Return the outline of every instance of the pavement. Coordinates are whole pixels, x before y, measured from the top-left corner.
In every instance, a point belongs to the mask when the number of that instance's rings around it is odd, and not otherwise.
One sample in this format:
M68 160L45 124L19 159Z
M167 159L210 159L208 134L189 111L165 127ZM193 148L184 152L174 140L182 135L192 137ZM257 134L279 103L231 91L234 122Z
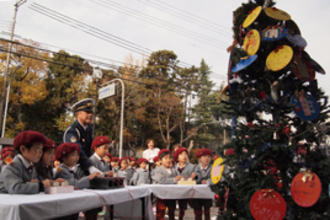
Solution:
M194 220L194 213L192 208L188 208L185 215L184 220ZM211 209L211 220L216 220L217 218L218 208L214 206ZM107 220L102 216L98 216L98 220ZM79 217L79 220L83 220L85 218ZM121 220L118 218L113 218L116 220ZM176 214L178 214L178 210L176 210ZM167 217L166 215L166 219L168 219ZM177 216L176 219L178 219ZM133 219L134 218L130 219L133 220Z

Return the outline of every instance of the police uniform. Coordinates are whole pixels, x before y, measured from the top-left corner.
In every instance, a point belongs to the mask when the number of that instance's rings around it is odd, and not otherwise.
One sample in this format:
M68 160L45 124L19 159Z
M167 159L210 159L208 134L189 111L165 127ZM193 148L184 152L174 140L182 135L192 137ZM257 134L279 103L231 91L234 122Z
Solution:
M80 154L79 163L84 171L88 171L88 168L92 166L92 163L89 161L89 157L92 155L91 146L93 139L93 129L91 124L87 125L85 128L76 120L65 132L63 136L63 142L66 143L66 142L77 143L80 147ZM76 103L72 106L72 109L74 113L81 111L92 112L93 110L93 106L95 102L93 99L88 98L80 101Z

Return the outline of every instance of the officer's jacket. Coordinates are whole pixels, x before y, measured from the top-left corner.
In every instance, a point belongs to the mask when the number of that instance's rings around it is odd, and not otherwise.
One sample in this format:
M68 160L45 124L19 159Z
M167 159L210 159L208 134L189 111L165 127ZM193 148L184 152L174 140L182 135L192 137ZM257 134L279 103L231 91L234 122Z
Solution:
M88 125L86 129L83 128L77 120L65 131L63 138L64 143L68 142L75 143L79 144L80 148L80 154L79 163L84 171L87 171L90 166L92 165L90 161L89 162L89 158L92 154L91 148L91 144L93 140L93 129L91 125Z

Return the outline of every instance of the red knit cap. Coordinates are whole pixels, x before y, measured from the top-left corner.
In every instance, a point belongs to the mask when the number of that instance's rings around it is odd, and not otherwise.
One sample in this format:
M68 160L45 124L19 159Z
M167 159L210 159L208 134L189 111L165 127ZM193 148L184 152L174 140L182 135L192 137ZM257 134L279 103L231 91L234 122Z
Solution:
M65 143L61 144L57 149L56 152L56 160L60 160L60 162L62 158L75 151L77 151L78 155L80 152L80 148L78 144L74 143Z
M17 149L22 145L26 146L31 145L35 143L40 143L45 144L46 142L46 137L41 133L36 131L28 130L20 133L15 137L14 141L14 145L15 149Z
M129 157L129 160L131 161L135 161L137 160L133 157Z
M116 162L120 161L119 160L119 158L117 157L113 157L112 156L111 161Z
M153 162L156 163L159 159L158 155L157 157L156 155L153 159Z
M128 162L127 159L127 157L122 157L124 158L120 158L118 162L118 163L120 167L121 162L125 160Z
M56 143L51 139L47 138L46 141L46 143L44 145L45 148L56 149L57 147Z
M95 151L95 148L102 145L106 144L110 144L111 142L107 137L103 136L97 136L93 141L91 147L92 150Z
M188 150L186 148L182 147L179 148L174 152L173 157L174 161L178 162L176 161L178 161L178 157L182 152L186 152L188 155Z
M203 148L199 149L196 155L197 158L201 158L199 157L204 156L208 155L212 157L213 154L211 150L207 148Z
M148 163L148 160L144 158L139 158L137 161L138 166L139 165L144 162Z
M166 149L161 149L158 154L158 158L161 159L163 159L161 158L168 154L172 154L171 153L168 149L164 148Z
M1 160L4 160L6 157L11 156L13 157L16 153L15 154L15 149L12 147L4 147L3 149L2 147L1 154Z

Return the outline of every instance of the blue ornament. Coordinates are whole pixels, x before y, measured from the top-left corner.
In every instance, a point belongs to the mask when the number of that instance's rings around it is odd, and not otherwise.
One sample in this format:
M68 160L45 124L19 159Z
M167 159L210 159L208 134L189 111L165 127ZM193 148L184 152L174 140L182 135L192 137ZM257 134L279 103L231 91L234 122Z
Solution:
M272 26L267 28L263 30L261 36L262 34L262 40L265 41L276 41L281 39L287 36L288 34L288 32L286 28L282 26L279 26L275 25L277 26Z
M295 105L294 106L294 111L297 116L303 120L312 120L316 119L320 112L320 108L314 97L311 95L307 95L303 93L305 92L297 92L300 94L296 94L291 97L291 104Z
M232 72L237 72L244 69L254 62L257 59L258 55L252 55L254 56L249 56L243 57L241 58L239 63L238 63L232 68Z

